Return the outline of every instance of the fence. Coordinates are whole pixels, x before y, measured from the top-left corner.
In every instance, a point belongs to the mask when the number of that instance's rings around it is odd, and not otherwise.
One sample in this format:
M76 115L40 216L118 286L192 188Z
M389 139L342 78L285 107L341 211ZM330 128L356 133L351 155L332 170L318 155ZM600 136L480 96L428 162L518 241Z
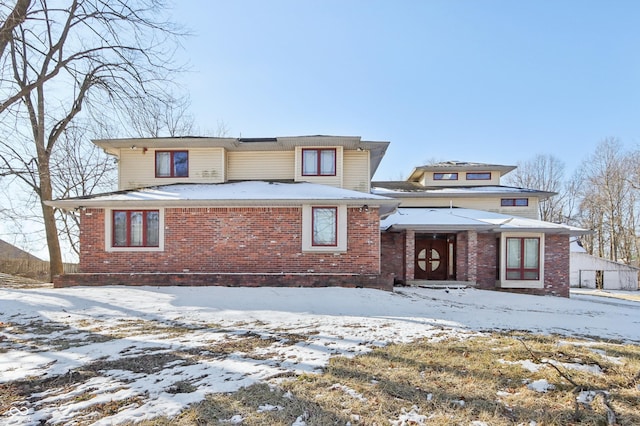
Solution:
M0 259L0 271L7 274L21 276L44 281L49 281L49 262L45 261L25 259ZM74 273L78 272L78 264L72 263L63 264L65 274L66 273Z

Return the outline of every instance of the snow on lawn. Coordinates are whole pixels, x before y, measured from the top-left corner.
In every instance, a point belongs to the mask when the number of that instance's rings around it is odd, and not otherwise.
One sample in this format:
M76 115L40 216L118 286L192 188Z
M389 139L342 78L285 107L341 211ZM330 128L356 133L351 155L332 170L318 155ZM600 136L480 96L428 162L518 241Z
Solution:
M640 343L640 317L637 302L580 295L570 299L521 295L467 289L447 291L405 287L392 292L363 289L326 288L314 289L295 288L153 287L94 287L61 289L0 289L0 383L26 379L52 379L69 376L68 384L33 395L19 407L21 414L0 413L0 420L15 424L36 424L44 419L54 424L75 421L92 421L95 405L121 401L114 414L96 420L96 424L115 424L130 420L148 419L161 415L174 416L189 404L203 399L209 393L230 392L259 381L318 371L335 355L353 356L392 342L409 342L419 338L438 339L453 337L461 338L488 330L525 330L536 332L599 337ZM91 367L92 374L72 373L74 369Z

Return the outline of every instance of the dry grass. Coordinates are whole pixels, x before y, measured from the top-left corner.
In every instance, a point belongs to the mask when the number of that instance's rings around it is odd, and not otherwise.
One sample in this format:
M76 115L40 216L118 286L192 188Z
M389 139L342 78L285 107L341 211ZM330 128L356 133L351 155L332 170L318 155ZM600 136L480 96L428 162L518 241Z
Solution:
M528 424L532 421L547 425L607 425L607 409L601 396L589 404L578 403L576 398L583 389L604 390L619 425L640 425L640 414L637 409L640 404L640 350L637 346L514 333L492 335L463 340L447 340L439 342L419 341L412 344L392 345L355 358L335 357L322 375L306 375L271 386L257 384L235 393L210 395L202 402L193 406L174 419L158 419L143 425L217 425L239 416L243 425L290 425L300 416L309 425L351 424L356 425L388 425L410 411L423 416L424 424L468 424L479 421L494 425ZM546 392L533 391L527 385L538 380L545 380L554 387ZM528 371L519 361L538 361L539 371ZM580 371L577 366L591 366Z

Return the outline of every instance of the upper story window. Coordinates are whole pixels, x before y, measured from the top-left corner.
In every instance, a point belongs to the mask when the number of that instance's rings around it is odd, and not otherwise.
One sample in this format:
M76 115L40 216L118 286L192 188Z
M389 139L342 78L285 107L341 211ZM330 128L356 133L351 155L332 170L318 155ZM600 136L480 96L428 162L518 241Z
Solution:
M329 149L302 149L302 176L336 176L336 149L333 148Z
M458 173L434 173L433 175L433 179L436 180L458 180Z
M112 247L159 247L159 210L113 210L113 238Z
M469 180L490 180L491 178L491 172L469 172L467 173L466 174L466 179Z
M337 219L338 216L336 207L312 207L312 246L337 246L337 232L338 234Z
M501 200L501 206L505 207L512 206L520 207L524 207L528 206L528 198L504 198L502 199Z
M155 159L156 163L156 177L188 177L188 151L156 151L156 155Z

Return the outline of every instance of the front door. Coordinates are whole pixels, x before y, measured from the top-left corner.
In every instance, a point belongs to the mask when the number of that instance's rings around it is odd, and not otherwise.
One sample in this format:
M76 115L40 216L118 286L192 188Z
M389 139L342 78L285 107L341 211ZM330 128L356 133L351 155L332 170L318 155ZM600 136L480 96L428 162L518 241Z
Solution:
M416 239L415 246L416 261L415 262L415 279L432 280L447 280L448 258L448 245L446 239Z

